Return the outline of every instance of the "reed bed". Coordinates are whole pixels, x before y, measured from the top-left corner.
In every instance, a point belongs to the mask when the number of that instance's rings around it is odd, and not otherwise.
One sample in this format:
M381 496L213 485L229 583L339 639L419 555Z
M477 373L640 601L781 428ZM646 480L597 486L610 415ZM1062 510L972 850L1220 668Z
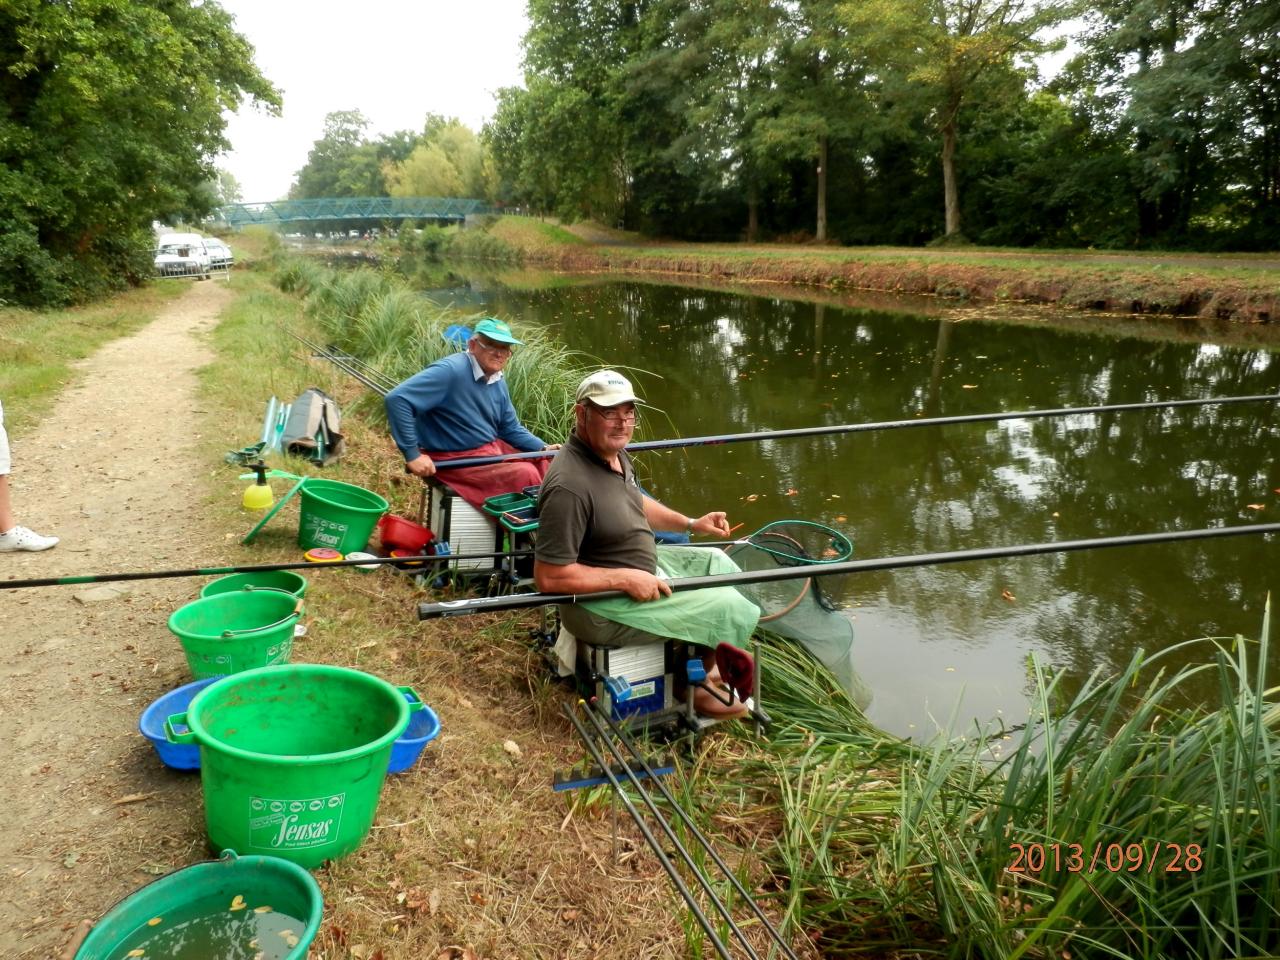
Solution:
M1024 737L1008 757L997 760L983 736L918 745L891 737L873 727L830 677L794 645L770 644L765 655L765 697L779 723L766 743L744 747L736 776L719 782L721 804L773 825L770 838L754 843L777 877L789 922L805 930L828 956L1225 958L1275 956L1280 948L1280 819L1275 766L1280 745L1280 705L1250 664L1266 662L1267 621L1260 642L1218 638L1193 641L1148 657L1138 652L1117 676L1094 676L1070 698L1038 664L1034 671L1035 703ZM1195 710L1176 709L1181 687L1205 670L1217 677L1221 702ZM1184 654L1188 645L1204 650L1200 665L1167 672L1163 662Z
M295 256L278 261L274 279L281 289L306 295L306 310L318 321L330 343L366 361L392 382L399 382L458 349L443 336L452 324L473 325L481 314L465 314L421 296L397 275L364 267L348 271L337 271ZM591 358L571 350L538 328L525 325L515 331L525 344L517 348L503 374L513 403L527 429L551 442L562 441L572 424L572 399L578 384L586 374L600 365Z

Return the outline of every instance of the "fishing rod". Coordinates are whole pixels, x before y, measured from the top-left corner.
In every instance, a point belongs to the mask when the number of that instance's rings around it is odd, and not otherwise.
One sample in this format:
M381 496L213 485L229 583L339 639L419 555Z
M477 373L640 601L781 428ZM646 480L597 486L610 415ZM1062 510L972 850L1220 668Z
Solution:
M389 392L389 379L365 362L349 354L338 354L333 352L332 348L324 348L293 332L292 336L311 349L316 357L327 360L367 387L384 396ZM354 363L358 363L362 366L358 367Z
M639 763L648 780L656 786L688 831L728 879L739 896L745 901L772 939L781 949L789 960L799 960L790 945L783 937L739 880L737 876L718 854L692 818L678 802L652 768L642 752L623 726L607 713L602 712L598 717L595 711L588 709L586 713L602 740L606 740L604 726L623 744ZM643 790L631 764L620 756L611 743L610 747L637 789Z
M827 576L985 560L1128 546L1252 535L1264 535L1280 532L1280 523L1143 534L976 549L806 565L672 580L666 582L674 592L715 587L755 584L821 576ZM623 590L610 590L593 593L525 594L502 597L480 598L419 604L419 620L474 613L505 611L553 604L576 603L629 596Z
M321 562L297 561L267 564L110 573L45 578L0 580L0 590L109 582L205 576L290 570L336 568L392 564L405 565L441 566L458 562L502 558L517 558L530 556L535 552L531 549L477 553L443 554L426 554L398 557L372 557L361 559ZM743 541L700 541L696 543L675 543L668 546L686 547L690 546L705 547L724 546Z
M16 580L0 580L0 590L22 588L140 580L189 577L288 570L335 568L392 564L445 564L462 561L529 555L531 550L497 551L487 553L449 554L429 554L399 557L372 557L364 559L319 562L297 561L282 563L96 574Z
M566 703L563 707L566 715L577 732L590 756L602 771L666 873L688 906L719 956L725 960L733 960L727 948L662 847L627 794L622 789L621 784L570 704ZM675 845L696 877L706 886L706 878L693 863L684 847L672 836ZM725 916L727 910L713 891L709 891L709 895ZM630 767L623 760L622 767L635 779ZM727 916L726 919L741 938L741 932ZM640 793L652 805L652 801L641 786ZM665 824L665 819L658 815L658 819Z
M811 427L647 441L632 444L625 448L628 453L743 442L880 431L955 424L1055 417L1071 415L1247 403L1280 400L1280 393L1219 398L1160 401L991 413ZM501 456L469 457L437 462L437 470L499 463L528 459L546 459L554 456L556 451L532 451Z

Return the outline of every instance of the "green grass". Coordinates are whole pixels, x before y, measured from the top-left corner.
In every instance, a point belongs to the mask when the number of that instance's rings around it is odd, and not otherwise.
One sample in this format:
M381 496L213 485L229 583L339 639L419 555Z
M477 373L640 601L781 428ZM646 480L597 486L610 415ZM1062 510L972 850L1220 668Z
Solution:
M1051 303L1084 309L1197 316L1267 323L1280 312L1276 272L1271 264L1253 269L1231 255L1042 250L966 247L962 249L626 242L609 233L584 233L606 238L597 244L556 225L525 218L502 217L482 229L463 230L435 248L435 255L481 261L534 264L582 272L633 272L789 283L841 290L858 289L993 302ZM422 252L411 242L402 261Z
M1183 644L1153 656L1136 655L1117 676L1095 677L1059 710L1057 681L1036 664L1034 678L1038 701L1020 745L1001 761L982 737L917 745L890 737L872 727L822 670L792 647L770 647L764 672L766 705L781 722L766 745L744 753L739 774L721 785L722 803L730 808L750 798L750 810L776 824L767 858L786 882L786 914L833 956L931 955L974 958L1065 957L1216 958L1275 955L1280 943L1280 784L1275 767L1280 749L1280 706L1250 664L1266 662L1267 622L1260 641L1210 639ZM1175 708L1184 685L1202 671L1217 677L1221 702L1192 712ZM1203 650L1202 665L1166 672L1163 663L1185 655L1188 645ZM1014 871L1018 845L1036 857L1035 870Z

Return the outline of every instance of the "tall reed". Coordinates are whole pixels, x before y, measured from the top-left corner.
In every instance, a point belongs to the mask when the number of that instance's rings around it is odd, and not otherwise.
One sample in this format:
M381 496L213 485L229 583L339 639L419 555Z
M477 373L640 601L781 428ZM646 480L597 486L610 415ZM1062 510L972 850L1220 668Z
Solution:
M1275 955L1280 945L1280 807L1275 763L1280 752L1280 708L1252 663L1266 664L1267 618L1259 644L1238 638L1192 641L1147 657L1138 652L1116 676L1095 676L1060 709L1051 710L1060 682L1037 665L1029 731L1009 757L996 761L983 737L911 744L874 729L819 666L794 646L772 645L764 658L765 695L779 725L769 741L745 757L734 783L723 785L723 803L749 792L779 824L769 854L775 871L787 875L788 917L806 929L830 956L938 955L989 958L1056 957L1216 958ZM1192 677L1208 670L1218 678L1220 703L1193 711L1177 708ZM1163 666L1198 645L1205 653L1202 665L1167 672Z
M459 348L444 337L445 329L454 324L473 326L481 314L464 314L423 297L396 276L367 268L339 272L294 257L277 268L277 282L286 288L307 293L306 309L319 321L329 341L372 365L390 381L398 383ZM598 365L534 326L520 326L516 333L525 343L517 348L503 373L514 405L526 428L549 442L562 442L572 423L572 399L578 382Z

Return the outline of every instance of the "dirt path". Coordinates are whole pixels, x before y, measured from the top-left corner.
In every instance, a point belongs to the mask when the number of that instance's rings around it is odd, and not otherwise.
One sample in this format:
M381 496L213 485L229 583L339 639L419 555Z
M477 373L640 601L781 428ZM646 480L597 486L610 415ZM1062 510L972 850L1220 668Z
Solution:
M117 899L158 874L189 862L203 841L187 811L199 801L199 781L164 769L136 729L138 715L152 699L189 678L179 647L164 625L170 612L195 596L191 580L175 579L107 585L0 591L0 632L5 656L0 669L0 956L9 958L55 957L81 918L98 916ZM203 338L232 296L224 284L194 282L184 296L135 336L113 342L76 367L78 376L40 427L15 443L14 504L20 521L63 538L53 552L0 556L0 578L25 578L188 565L183 543L200 542L201 498L193 450L199 422L195 371L213 357Z

